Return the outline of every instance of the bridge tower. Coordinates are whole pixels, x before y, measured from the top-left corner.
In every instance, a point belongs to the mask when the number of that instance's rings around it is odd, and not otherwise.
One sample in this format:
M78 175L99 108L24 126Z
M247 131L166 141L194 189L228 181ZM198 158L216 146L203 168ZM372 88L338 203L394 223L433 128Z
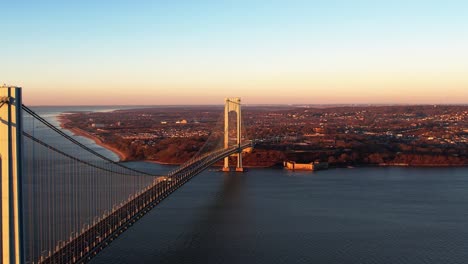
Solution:
M17 264L24 263L23 248L22 219L22 201L21 199L22 173L22 105L21 88L17 87L0 86L0 168L1 186L0 190L1 198L1 253L1 259L0 263L9 264Z
M241 134L242 123L241 112L241 99L237 97L238 98L225 98L225 108L224 131L224 147L225 149L229 148L229 112L235 112L237 117L237 123L236 121L237 131L237 140L236 144L240 147L242 135ZM242 151L240 150L237 154L237 162L236 171L241 172L243 171L242 160ZM223 171L230 171L229 164L229 157L225 157L224 162Z

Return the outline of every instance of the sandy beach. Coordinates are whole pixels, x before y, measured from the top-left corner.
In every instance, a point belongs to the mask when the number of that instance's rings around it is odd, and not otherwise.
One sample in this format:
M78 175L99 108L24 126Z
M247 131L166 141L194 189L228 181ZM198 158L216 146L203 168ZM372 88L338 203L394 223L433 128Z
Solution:
M119 161L125 161L128 159L128 155L125 153L114 147L104 143L103 142L98 136L89 133L79 128L67 128L65 125L71 121L68 119L66 114L60 114L57 118L60 124L60 128L68 130L71 131L74 135L79 136L81 136L89 139L93 141L98 145L114 153L119 157Z

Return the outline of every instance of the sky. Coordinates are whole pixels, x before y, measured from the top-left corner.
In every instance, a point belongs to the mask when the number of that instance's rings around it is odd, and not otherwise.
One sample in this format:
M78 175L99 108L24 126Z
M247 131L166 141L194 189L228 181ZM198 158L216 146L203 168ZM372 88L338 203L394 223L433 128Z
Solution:
M468 1L371 0L286 1L268 0L196 1L173 0L149 1L47 1L0 0L1 21L0 26L0 83L23 87L24 103L31 105L141 105L182 104L222 104L225 97L242 97L245 104L468 104Z

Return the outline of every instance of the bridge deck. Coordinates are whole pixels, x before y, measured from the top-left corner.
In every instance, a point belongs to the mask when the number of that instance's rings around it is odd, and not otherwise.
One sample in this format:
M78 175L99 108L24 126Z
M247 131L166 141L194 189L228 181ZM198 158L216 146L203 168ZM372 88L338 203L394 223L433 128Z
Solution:
M71 239L48 256L40 258L39 263L49 264L64 263L84 263L90 260L95 255L109 244L113 240L150 210L157 205L172 193L201 172L223 158L253 146L252 142L248 142L231 148L218 150L193 160L181 166L164 177L159 178L129 201L117 209L105 216L94 225L82 231L82 233Z

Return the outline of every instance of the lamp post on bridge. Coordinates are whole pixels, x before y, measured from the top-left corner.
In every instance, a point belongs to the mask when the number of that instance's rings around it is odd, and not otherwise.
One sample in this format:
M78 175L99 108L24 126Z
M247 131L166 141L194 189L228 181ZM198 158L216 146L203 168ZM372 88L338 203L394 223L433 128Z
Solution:
M22 95L20 87L0 86L0 149L1 193L1 234L2 238L1 259L0 263L9 264L15 264L24 263L23 239L22 224L22 197L21 193L22 183L22 119Z

